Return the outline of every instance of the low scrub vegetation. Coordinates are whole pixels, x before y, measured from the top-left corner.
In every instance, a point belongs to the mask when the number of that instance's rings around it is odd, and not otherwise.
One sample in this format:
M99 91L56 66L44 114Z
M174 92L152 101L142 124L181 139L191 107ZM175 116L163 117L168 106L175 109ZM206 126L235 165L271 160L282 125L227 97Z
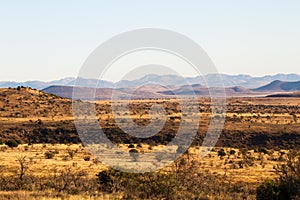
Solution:
M300 199L300 150L293 150L288 153L286 162L276 167L276 173L278 174L279 178L275 180L267 180L260 185L256 190L257 198L259 200L269 200L278 199L283 200L296 199Z

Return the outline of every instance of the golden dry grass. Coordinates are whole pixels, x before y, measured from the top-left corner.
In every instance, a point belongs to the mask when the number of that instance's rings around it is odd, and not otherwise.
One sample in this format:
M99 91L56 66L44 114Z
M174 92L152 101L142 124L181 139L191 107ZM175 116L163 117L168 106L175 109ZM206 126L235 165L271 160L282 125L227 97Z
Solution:
M15 148L9 148L4 145L0 145L0 154L1 158L0 163L0 169L3 174L8 176L13 175L19 170L19 164L17 159L22 156L26 156L25 160L28 167L26 173L38 176L46 176L55 171L66 169L81 170L87 173L90 177L94 177L99 172L108 168L99 162L92 156L80 145L70 145L58 144L54 145L48 144L34 144L29 146L25 144ZM279 165L284 158L284 154L280 159L280 153L277 151L271 151L268 155L261 152L255 152L252 150L247 151L247 156L251 161L251 165L243 164L242 169L240 166L244 159L243 155L239 149L229 148L214 148L213 151L203 158L199 158L199 147L193 147L189 149L189 160L195 162L199 171L214 174L225 175L230 177L235 181L250 182L257 183L269 178L273 178L275 175L274 166ZM143 151L144 153L151 152L163 147L162 145L152 147L151 151L148 144L142 144L142 148L138 148L138 151ZM53 158L47 159L44 154L49 151L56 152ZM217 155L220 149L225 149L226 155L222 157ZM125 151L129 151L128 145L119 145L121 150ZM90 155L90 160L86 162L83 158ZM73 151L74 155L72 159L70 156L68 151ZM229 155L230 150L234 150L236 154ZM168 166L164 169L168 170Z
M227 156L221 157L217 155L221 147L216 148L203 159L197 157L199 149L196 145L189 150L189 160L195 162L198 170L207 173L230 177L233 182L253 183L253 187L267 178L275 178L274 167L284 161L284 154L279 152L287 153L287 149L292 146L294 141L287 139L286 143L280 143L280 134L292 135L300 133L300 98L229 98L228 103L224 132L228 134L220 138L218 146L223 146ZM20 91L9 89L0 89L0 108L4 110L0 111L0 130L5 130L1 136L6 140L11 136L23 139L23 132L33 133L43 128L54 130L58 128L64 130L74 130L71 101L26 88ZM36 176L45 177L51 175L54 171L68 169L75 171L82 170L93 179L98 172L107 168L92 156L79 144L68 145L64 144L35 144L31 145L23 144L16 148L8 148L4 145L0 145L0 171L3 176L12 176L18 173L19 167L18 158L26 156L25 159L27 168L26 173ZM158 102L164 105L170 110L168 118L180 115L176 100L171 99L167 100L131 100L130 117L138 122L146 123L149 116L144 109ZM1 191L0 199L9 196L15 199L61 199L84 199L93 198L84 195L59 197L47 192L28 192L24 191L6 192ZM109 109L110 101L96 101L97 115L105 127L115 131L116 126L113 122L113 116ZM258 148L247 142L251 140L258 141L255 137L261 133L276 138L261 144L271 149L268 154L253 151ZM205 99L199 99L204 112L201 112L201 134L205 133L209 120L209 102ZM148 150L150 145L142 143L142 148L135 148L146 153L162 147L162 145L151 145L152 150ZM53 158L46 160L45 153L50 151L55 153ZM129 151L128 144L118 144L121 150ZM249 151L231 147L247 146ZM165 128L169 131L174 129L173 124ZM236 154L228 156L230 150L234 150ZM69 155L71 150L74 154L73 158ZM89 161L83 159L90 155ZM172 121L178 123L179 118ZM276 148L278 140L280 148ZM105 199L109 196L97 197ZM37 124L40 119L43 124ZM170 170L167 166L164 170ZM284 148L279 151L282 145ZM125 102L120 101L120 105Z

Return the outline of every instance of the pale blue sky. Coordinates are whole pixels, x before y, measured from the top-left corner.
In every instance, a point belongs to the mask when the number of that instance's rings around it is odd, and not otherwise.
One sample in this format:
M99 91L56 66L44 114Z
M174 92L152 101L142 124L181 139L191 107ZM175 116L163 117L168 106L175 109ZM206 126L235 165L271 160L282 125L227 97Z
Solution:
M293 0L225 0L185 0L153 0L149 1L143 0L93 0L87 1L65 0L53 0L49 1L37 0L8 0L0 2L0 64L1 68L0 81L13 80L21 81L28 80L51 80L71 76L76 76L80 67L92 50L110 37L125 31L140 28L149 27L170 29L186 35L200 44L214 61L221 73L260 75L280 73L300 73L300 0Z

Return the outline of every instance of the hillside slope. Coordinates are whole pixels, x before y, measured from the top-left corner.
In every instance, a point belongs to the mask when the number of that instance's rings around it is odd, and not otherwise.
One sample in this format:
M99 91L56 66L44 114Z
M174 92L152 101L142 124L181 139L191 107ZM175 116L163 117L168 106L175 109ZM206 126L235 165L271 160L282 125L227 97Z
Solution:
M270 91L300 91L300 81L294 82L289 82L276 80L264 86L255 89L253 90L259 92Z
M19 88L5 89L0 89L0 141L4 142L10 139L14 139L25 142L42 143L54 143L58 142L63 143L67 141L76 143L80 142L73 124L72 109L72 103L70 100L29 88L17 87Z
M16 89L0 89L0 143L13 139L17 140L24 143L80 143L80 139L77 133L74 123L72 113L72 103L70 100L28 88L20 88ZM262 147L272 148L275 146L287 149L291 147L300 145L300 125L298 112L300 114L300 99L284 99L268 98L235 98L227 98L227 114L224 129L217 143L218 146L237 147ZM129 113L133 121L140 125L146 125L150 122L148 113L153 104L160 104L166 109L167 117L166 123L159 133L149 138L136 138L122 131L116 122L111 109L110 101L98 101L95 106L98 120L105 133L109 139L116 143L120 142L128 144L130 143L167 144L176 134L181 121L180 108L177 101L173 99L158 100L138 100L130 101L129 111L120 109L120 116L127 118ZM209 125L210 101L206 98L199 98L201 119L199 125L198 134L195 136L194 145L200 145ZM118 108L124 108L125 101L118 101ZM237 88L230 88L234 91L245 90L239 87ZM189 107L194 105L190 99L187 99Z

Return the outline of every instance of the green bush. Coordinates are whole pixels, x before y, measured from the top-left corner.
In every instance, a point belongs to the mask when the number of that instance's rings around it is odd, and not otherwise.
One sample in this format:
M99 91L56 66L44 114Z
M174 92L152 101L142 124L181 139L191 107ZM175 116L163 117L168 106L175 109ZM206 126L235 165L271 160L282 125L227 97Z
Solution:
M139 152L135 149L132 149L128 152L133 153L137 153Z
M285 163L276 168L277 172L279 176L279 181L282 187L285 188L292 198L300 199L300 149L295 149L290 151L287 155L287 159Z
M290 200L293 198L291 198L292 196L286 184L282 182L276 181L267 180L261 184L256 190L256 199L259 200Z
M90 161L90 156L84 156L83 160L84 159L86 161Z
M176 192L174 181L174 176L170 174L158 173L143 173L141 174L124 172L112 169L102 171L97 174L97 181L100 191L109 193L118 192L122 192L124 196L124 199L151 199L155 197L154 199L175 199L173 198L168 198Z
M14 147L18 147L19 143L19 142L13 139L9 140L5 143L5 144L10 147L13 148Z
M280 194L278 182L277 184L276 182L267 180L267 181L264 182L257 188L256 193L256 199L259 200L274 200L279 199L279 194Z
M263 199L267 199L265 200L272 199L284 200L295 199L300 199L300 149L295 149L290 151L287 155L287 159L285 163L276 167L276 172L279 177L279 179L275 181L266 181L259 186L256 191L256 196L258 200Z
M113 192L114 188L113 187L114 185L113 176L115 173L115 171L113 170L105 170L100 172L96 175L97 177L97 181L99 185L99 189L103 192L107 192L109 193Z
M229 154L232 155L236 153L236 151L234 150L230 150Z
M261 152L265 154L268 154L270 152L265 148L260 148L259 147L258 152Z
M55 153L50 151L48 151L44 153L46 159L52 159L54 157Z
M218 156L222 157L226 155L225 151L223 150L225 149L220 149L218 152Z

